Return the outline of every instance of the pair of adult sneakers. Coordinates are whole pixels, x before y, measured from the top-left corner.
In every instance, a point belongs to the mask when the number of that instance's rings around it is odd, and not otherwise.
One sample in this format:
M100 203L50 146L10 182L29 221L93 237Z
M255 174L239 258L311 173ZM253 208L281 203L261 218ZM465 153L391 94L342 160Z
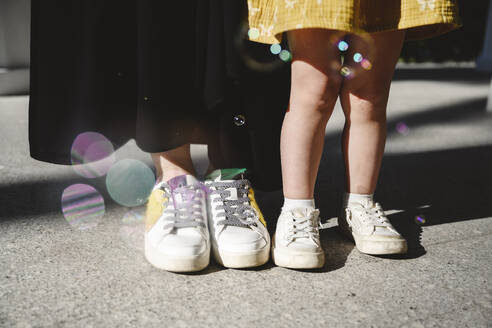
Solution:
M175 272L189 272L202 270L208 266L211 252L219 264L231 268L244 268L260 266L268 261L271 243L264 218L256 202L253 190L248 180L244 178L245 169L225 169L212 172L203 183L190 175L178 176L166 182L157 183L149 198L146 215L145 254L148 261L158 268Z
M216 170L202 183L190 175L182 175L156 185L150 196L146 215L145 254L148 261L158 268L175 272L189 272L202 270L208 266L211 252L219 264L231 268L244 268L260 266L267 262L271 251L275 264L283 267L303 269L318 268L324 266L325 256L319 239L319 211L302 208L284 212L279 217L272 247L264 218L256 202L253 190L248 180L244 178L245 169ZM375 204L364 204L359 207L347 207L339 221L340 228L354 238L359 250L371 254L388 254L406 252L406 242L389 223L379 205Z

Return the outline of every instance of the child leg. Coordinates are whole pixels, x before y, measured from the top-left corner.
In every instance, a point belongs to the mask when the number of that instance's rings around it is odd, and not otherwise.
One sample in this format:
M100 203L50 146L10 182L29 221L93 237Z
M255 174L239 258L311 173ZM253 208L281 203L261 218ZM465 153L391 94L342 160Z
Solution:
M339 93L341 80L339 73L340 57L333 44L342 36L342 32L318 29L305 29L289 32L289 41L293 55L291 96L289 109L284 119L281 136L281 150L283 185L284 196L286 197L282 212L278 220L272 248L273 259L276 265L292 268L318 268L324 265L325 258L319 237L319 211L314 208L313 193L324 141L325 128Z
M372 61L372 70L362 71L352 79L343 81L340 96L341 102L346 119L342 143L346 172L347 192L361 194L373 194L375 190L383 155L386 136L386 109L391 81L396 63L400 53L404 37L404 31L391 31L371 34L372 40L372 45L377 53ZM349 47L364 54L364 44L354 41ZM350 59L353 56L346 56Z
M341 90L340 98L346 119L342 143L345 162L348 194L344 198L343 210L339 218L339 225L344 232L353 237L358 251L369 254L392 254L405 253L407 249L407 242L395 229L386 217L380 204L373 201L372 195L375 190L384 150L386 134L386 110L391 80L404 38L404 31L375 33L371 35L374 47L377 52L372 61L372 69L368 71L363 71L352 79L344 81ZM364 55L364 45L354 41L350 46ZM348 66L356 63L347 62Z
M284 197L291 199L313 199L314 187L323 148L326 125L333 109L340 90L341 78L339 73L340 63L340 56L333 46L332 41L342 36L343 32L320 29L303 29L289 32L288 37L293 57L292 68L292 82L290 104L284 119L281 135L281 152L283 187Z

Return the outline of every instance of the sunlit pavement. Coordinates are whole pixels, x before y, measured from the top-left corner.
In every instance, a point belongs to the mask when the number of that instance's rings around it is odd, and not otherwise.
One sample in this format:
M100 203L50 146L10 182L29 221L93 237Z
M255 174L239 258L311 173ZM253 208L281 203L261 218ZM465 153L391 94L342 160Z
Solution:
M420 68L398 70L393 84L389 104L387 146L377 196L394 224L409 241L409 253L402 257L377 257L360 254L349 241L340 236L335 227L343 184L343 174L339 148L339 137L344 118L338 105L327 129L325 150L317 186L317 203L326 222L322 234L323 244L327 254L327 266L319 271L296 271L276 267L271 263L255 270L229 270L212 263L206 271L196 274L174 274L155 269L146 262L142 253L141 208L130 209L116 204L106 190L104 177L93 179L81 177L72 168L38 162L28 157L27 128L27 97L0 97L0 326L162 327L306 327L310 326L413 327L490 327L492 316L492 113L484 111L490 79L467 68ZM62 192L74 184L90 185L101 193L98 205L104 204L104 214L92 227L82 230L75 224L69 224L62 214ZM281 204L281 192L260 193L260 202L272 227ZM116 160L132 158L150 164L149 158L131 142L116 152ZM198 146L193 149L197 166L204 167L204 148Z

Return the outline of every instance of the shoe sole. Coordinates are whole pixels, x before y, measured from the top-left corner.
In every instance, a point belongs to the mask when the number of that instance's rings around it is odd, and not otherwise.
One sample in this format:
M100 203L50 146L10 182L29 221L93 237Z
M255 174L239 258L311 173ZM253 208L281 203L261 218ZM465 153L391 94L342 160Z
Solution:
M277 266L294 269L313 269L322 268L325 263L325 252L319 252L315 253L301 252L285 251L281 249L275 247L275 237L273 237L272 248L272 258L274 262Z
M218 247L215 242L212 242L212 250L215 261L221 265L228 268L234 268L238 269L245 268L257 267L265 264L269 260L270 246L270 242L261 249L253 252L232 252L221 250Z
M355 242L356 248L362 253L372 255L381 255L402 254L406 253L408 249L407 241L405 239L385 238L369 237L360 235L356 233L352 232L347 228L343 227L339 225L339 229L344 235L350 239Z
M227 268L240 269L256 267L263 265L269 260L270 249L271 245L270 242L261 249L253 252L232 252L220 250L216 242L212 236L212 253L216 262L221 265ZM214 224L211 212L210 202L207 197L207 216L210 228ZM210 233L213 235L213 232Z
M145 241L145 256L148 262L152 264L156 268L168 271L175 272L193 272L200 271L204 269L209 265L210 257L210 249L209 247L201 254L193 256L173 256L165 255L160 252L152 246L146 236Z

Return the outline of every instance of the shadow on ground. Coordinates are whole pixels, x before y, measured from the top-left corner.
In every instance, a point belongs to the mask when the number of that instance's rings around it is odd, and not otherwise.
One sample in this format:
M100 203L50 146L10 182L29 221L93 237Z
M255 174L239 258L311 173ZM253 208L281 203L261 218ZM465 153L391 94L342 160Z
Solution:
M420 242L422 225L415 222L416 215L426 218L423 226L442 224L487 217L492 217L491 197L492 193L492 145L474 147L427 151L412 153L389 154L384 157L380 180L376 197L387 210L399 210L388 217L409 242L409 253L405 258L417 257L426 253ZM87 183L87 181L74 175L63 179L32 181L0 185L0 222L20 218L36 217L43 214L61 212L61 194L66 187L75 183ZM325 139L325 149L316 188L316 202L324 219L337 217L340 209L341 197L344 190L344 174L339 147L339 133L329 133ZM388 121L389 136L393 135L397 121L403 121L412 126L473 120L492 115L484 112L485 98L480 98L451 105L431 108L426 110L397 117ZM354 245L337 233L335 226L322 231L323 244L327 252L327 266L323 270L334 270L343 266ZM472 70L426 70L402 70L397 72L395 79L421 79L449 81L466 79L467 74L471 76L470 83L486 80L488 76L479 76ZM282 206L283 198L280 191L274 192L258 192L258 200L268 222L270 233L274 232L276 219ZM118 205L112 202L106 190L103 178L91 180L91 184L99 190L107 201L107 209Z
M492 201L492 145L385 155L376 197L386 208L399 211L388 216L394 225L408 241L410 251L403 257L392 258L416 258L426 253L420 241L423 226L442 224L492 216L492 209L489 205ZM320 167L316 190L316 203L325 219L337 217L340 211L341 197L345 189L344 172L340 149L340 132L326 134L324 152ZM484 112L486 98L479 98L450 105L434 107L418 112L404 115L388 120L388 136L395 135L395 125L401 120L413 127L426 125L479 120L490 117L492 114ZM465 76L474 76L470 81L482 81L489 76L479 75L472 69L442 70L425 69L417 70L400 71L397 79L461 80ZM323 233L325 248L329 253L333 249L333 256L337 258L334 263L342 263L348 254L347 249L352 243L342 238L332 228ZM274 231L275 220L283 201L281 191L273 193L262 193L259 200L266 217L270 219L270 231ZM417 216L424 218L425 222L415 221Z
M442 224L492 216L491 198L492 192L492 146L457 149L385 156L376 198L384 205L385 209L396 209L401 211L388 216L394 225L409 242L409 252L405 258L411 258L423 255L425 251L420 242L422 226ZM324 219L337 217L340 210L341 198L344 188L344 174L339 151L325 155L323 167L317 184L316 201ZM327 256L336 258L332 263L338 263L350 253L349 246L351 242L338 235L334 227L322 232L325 248L328 252ZM268 220L270 231L274 232L276 219L282 204L282 196L280 191L272 193L259 193L259 202ZM415 220L416 215L425 218L425 224Z
M397 69L394 74L393 81L399 81L404 80L408 81L417 80L422 80L446 82L458 81L465 84L471 84L487 82L490 80L490 74L477 71L475 68L449 67L445 69L439 67L431 68L412 68Z

